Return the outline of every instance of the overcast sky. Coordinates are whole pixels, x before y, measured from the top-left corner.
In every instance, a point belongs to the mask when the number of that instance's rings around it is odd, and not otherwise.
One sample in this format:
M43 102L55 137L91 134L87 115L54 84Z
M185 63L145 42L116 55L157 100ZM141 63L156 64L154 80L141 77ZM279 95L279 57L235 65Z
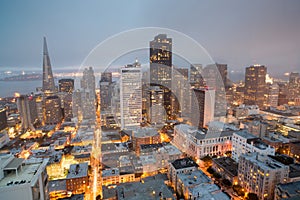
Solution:
M160 27L172 29L183 33L193 38L205 48L216 62L227 63L230 69L244 71L245 67L256 63L266 65L271 74L281 73L291 71L300 71L300 0L266 0L242 1L238 0L214 1L176 1L172 0L166 1L157 0L145 1L86 1L66 0L62 1L56 0L46 1L16 1L2 0L0 4L0 70L11 67L22 69L34 68L41 69L42 63L42 37L47 35L48 47L52 62L53 70L68 66L79 66L91 50L99 43L114 34L134 28L149 27Z

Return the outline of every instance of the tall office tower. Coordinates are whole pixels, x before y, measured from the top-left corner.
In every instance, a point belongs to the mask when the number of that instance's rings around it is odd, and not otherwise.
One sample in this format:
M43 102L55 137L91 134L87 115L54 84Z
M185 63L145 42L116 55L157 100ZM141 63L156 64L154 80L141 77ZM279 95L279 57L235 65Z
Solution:
M285 83L278 83L279 89L278 102L278 106L286 104L288 104L288 85Z
M112 84L112 72L104 72L101 74L101 78L99 82L100 88L100 99L101 111L110 111L111 106Z
M291 72L293 73L290 73L289 81L288 86L288 96L289 104L294 105L295 103L295 99L300 97L300 77L299 73Z
M268 106L273 107L275 107L275 109L278 105L279 89L279 85L276 83L272 83L274 84L269 84L268 87L269 91L268 92Z
M81 88L85 90L89 90L89 94L91 95L91 98L95 98L95 80L94 71L92 67L88 67L90 68L85 68L83 72L83 75L81 81Z
M28 97L24 95L21 95L21 96L17 98L17 105L21 120L21 128L23 131L27 131L28 129L33 130L35 130L34 125L33 127L31 116L29 104Z
M39 122L42 123L44 118L43 109L43 99L42 94L38 95L35 95L35 99L34 97L35 100L37 113L37 117Z
M120 92L121 126L122 129L131 129L135 127L139 126L142 121L142 75L140 63L136 62L121 69Z
M199 88L204 87L204 80L202 76L202 64L191 64L190 69L190 82L191 86L195 88Z
M254 65L246 68L245 79L245 83L244 104L247 105L257 105L261 108L263 108L265 103L265 96L264 96L266 92L266 77L267 69L265 66L261 65Z
M59 82L59 92L61 92L72 93L74 89L74 79L60 79Z
M2 107L0 107L0 131L7 128L7 119L6 108Z
M53 75L52 70L50 59L48 51L47 46L46 38L44 37L43 55L43 80L42 89L44 93L47 97L48 94L52 95L50 94L54 93L56 89L55 88L54 79Z
M120 125L121 114L120 107L121 109L120 98L120 84L117 82L113 82L112 85L112 90L111 107L111 113L113 113L115 120Z
M189 105L190 105L190 101L189 97L190 97L189 91L190 85L188 80L189 70L186 68L181 68L173 67L172 74L172 94L171 98L172 112L173 113L178 115L178 117L186 117L190 116L189 114L190 110Z
M193 126L197 126L199 128L207 127L208 123L214 120L215 98L215 90L209 89L193 89L197 102L194 103L192 109L192 124Z
M170 118L172 114L171 103L171 97L172 91L171 93L172 71L172 40L171 38L167 38L167 34L160 34L156 36L155 36L154 40L150 41L150 84L153 86L160 86L164 91L164 106L168 117Z
M44 114L45 112L44 119L44 123L47 125L53 124L57 124L57 123L61 122L62 118L61 100L60 99L57 95L52 95L47 97L46 97L44 101L45 101Z
M95 84L95 80L94 71L92 67L90 67L84 69L82 78L80 84L81 82L81 89L80 93L81 103L80 107L82 112L82 118L85 119L95 119L96 105L96 101Z
M228 79L228 75L227 64L222 64L216 63L216 65L218 69L220 74L223 81L224 86L226 89Z
M82 105L81 98L81 93L79 89L78 89L74 91L72 97L72 111L73 117L77 117L80 122L82 120L82 116L81 103Z
M210 89L214 89L215 91L215 117L222 117L226 115L227 104L226 99L226 94L224 85L222 77L217 66L217 64L208 64L203 70L203 76L205 83L205 87Z
M71 121L72 117L73 119L72 104L72 93L66 93L68 94L64 95L62 103L63 103L63 107L62 105L63 111L63 116L65 121Z
M156 125L164 124L166 114L164 108L164 101L163 96L164 94L162 89L158 86L152 86L148 89L149 105L150 103L147 116L148 117L147 121L151 124Z

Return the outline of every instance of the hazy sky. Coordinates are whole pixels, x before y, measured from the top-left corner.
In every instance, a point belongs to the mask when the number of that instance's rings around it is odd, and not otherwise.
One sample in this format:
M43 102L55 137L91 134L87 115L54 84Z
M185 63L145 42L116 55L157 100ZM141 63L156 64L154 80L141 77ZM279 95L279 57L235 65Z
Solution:
M257 63L266 65L271 74L280 73L287 71L300 71L300 0L265 0L243 1L239 0L213 1L163 1L159 0L143 1L84 1L68 0L60 1L56 0L46 1L16 1L2 0L0 4L0 68L17 67L21 69L32 68L42 69L42 36L47 36L48 46L54 71L58 68L69 66L78 66L92 49L99 43L110 36L129 29L144 27L160 27L173 29L184 33L198 41L210 54L214 60L220 63L227 63L230 69L244 71L245 66Z

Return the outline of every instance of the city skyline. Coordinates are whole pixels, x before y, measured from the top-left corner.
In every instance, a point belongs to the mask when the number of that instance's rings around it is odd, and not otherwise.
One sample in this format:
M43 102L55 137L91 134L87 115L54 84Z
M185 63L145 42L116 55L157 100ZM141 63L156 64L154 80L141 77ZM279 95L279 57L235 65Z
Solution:
M283 3L279 1L274 3L257 1L249 3L236 1L217 2L191 2L187 4L180 1L173 4L165 0L158 6L149 2L117 3L102 3L82 4L78 2L72 2L71 9L65 9L69 4L65 2L61 4L55 2L47 3L46 8L56 15L46 15L42 12L45 5L37 2L27 2L26 7L21 3L2 3L1 10L2 16L0 23L3 28L0 40L2 44L0 48L0 69L18 69L22 70L30 68L40 69L41 60L37 52L40 52L40 39L45 35L51 44L51 56L55 70L79 66L91 50L98 44L110 36L130 29L146 27L162 27L176 30L193 38L205 48L216 62L228 64L230 70L243 72L245 67L255 64L261 64L266 65L272 75L281 75L286 72L299 71L300 61L297 55L300 47L297 37L300 33L299 19L300 7L299 2L293 1ZM174 12L156 15L150 18L152 10L156 9L157 13L165 13L158 11L167 6ZM121 12L127 9L138 11L136 12ZM108 7L116 12L108 12ZM140 60L141 64L149 60ZM161 17L165 20L157 20ZM19 55L16 60L15 55Z
M241 2L233 0L218 3L201 1L178 2L164 1L130 2L82 4L76 1L59 3L55 1L43 4L29 2L25 5L0 3L0 12L5 16L12 16L0 21L4 28L2 32L0 53L0 200L20 199L27 200L70 200L177 199L263 200L300 199L300 70L300 61L297 54L300 50L297 34L300 3L290 1L286 5L278 1L267 6L267 1ZM1 67L3 63L20 63L25 68L11 67ZM39 37L39 49L34 42ZM41 32L49 32L40 37Z

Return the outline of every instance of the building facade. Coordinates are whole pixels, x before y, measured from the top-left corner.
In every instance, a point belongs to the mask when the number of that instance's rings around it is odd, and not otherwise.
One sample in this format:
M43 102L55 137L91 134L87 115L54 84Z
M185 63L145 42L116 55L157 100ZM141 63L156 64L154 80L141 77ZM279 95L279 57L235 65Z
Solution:
M121 69L120 90L120 97L121 125L121 129L130 129L139 126L142 121L142 76L140 64L136 62L135 64L129 65Z
M266 77L267 69L265 66L261 65L254 65L246 68L245 79L244 101L244 104L249 105L257 105L261 108L263 108L265 104L266 83Z
M280 183L286 183L288 178L289 171L289 167L265 155L261 155L257 153L251 153L249 154L244 154L240 156L239 163L238 174L239 180L239 184L249 193L254 193L258 195L259 200L274 200L274 194L275 186Z

